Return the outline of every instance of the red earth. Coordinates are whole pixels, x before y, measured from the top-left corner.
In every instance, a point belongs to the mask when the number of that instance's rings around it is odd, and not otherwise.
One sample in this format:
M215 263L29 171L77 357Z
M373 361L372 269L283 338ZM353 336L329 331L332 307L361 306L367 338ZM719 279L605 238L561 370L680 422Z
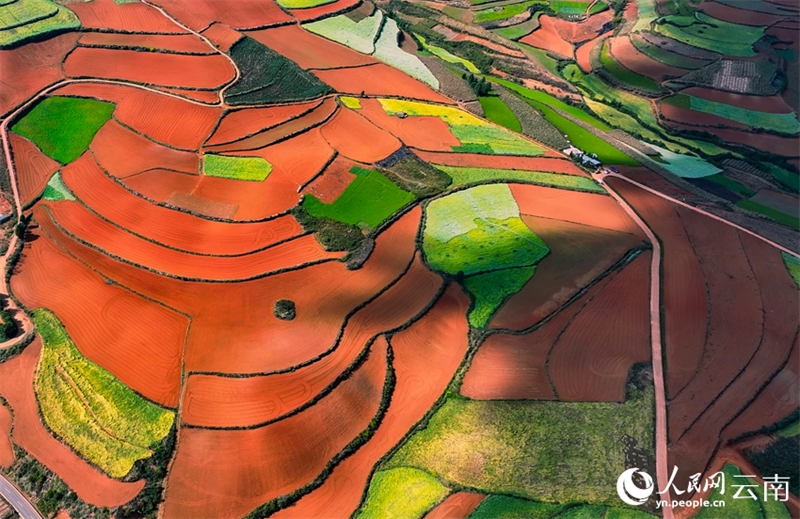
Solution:
M12 132L8 132L9 142L12 152L17 175L20 197L23 204L29 203L41 194L52 175L61 168L61 164L48 157L31 141Z
M406 98L450 104L454 102L436 92L425 84L383 63L379 63L365 66L339 69L313 70L314 75L341 93L352 94L363 94L371 96L386 96Z
M540 27L519 40L523 43L569 58L573 57L574 49L572 44L561 37L556 28L555 19L547 15L542 15L539 17Z
M322 134L331 147L336 150L339 154L357 162L372 163L379 161L387 157L401 147L402 143L395 137L389 133L377 127L355 111L342 107L321 129Z
M207 147L236 141L254 135L259 132L283 123L301 116L320 105L319 100L310 102L261 108L243 109L227 112L219 122L213 133L203 144Z

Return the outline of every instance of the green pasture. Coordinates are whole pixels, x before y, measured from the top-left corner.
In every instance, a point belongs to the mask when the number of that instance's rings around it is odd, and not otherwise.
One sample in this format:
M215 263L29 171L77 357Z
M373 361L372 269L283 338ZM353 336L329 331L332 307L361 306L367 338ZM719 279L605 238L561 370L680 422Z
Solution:
M521 132L521 127L519 121L513 112L503 101L499 96L483 96L478 99L484 111L486 118L493 122L516 132Z
M434 477L421 469L405 467L400 467L391 469L378 471L374 474L370 483L366 501L360 510L355 514L354 519L415 519L420 518L437 503L443 500L450 491Z
M550 187L562 188L579 191L605 193L601 187L589 178L573 175L547 172L505 169L435 165L436 168L444 172L451 177L453 186L457 186L494 180L511 182L516 181Z

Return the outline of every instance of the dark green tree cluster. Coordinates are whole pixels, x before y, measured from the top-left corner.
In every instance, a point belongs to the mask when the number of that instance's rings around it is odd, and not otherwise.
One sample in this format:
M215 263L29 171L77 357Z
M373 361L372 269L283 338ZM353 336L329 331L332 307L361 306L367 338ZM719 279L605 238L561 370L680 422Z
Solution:
M488 95L491 90L491 83L485 79L481 77L477 77L470 73L466 73L461 76L466 81L475 94L480 97Z

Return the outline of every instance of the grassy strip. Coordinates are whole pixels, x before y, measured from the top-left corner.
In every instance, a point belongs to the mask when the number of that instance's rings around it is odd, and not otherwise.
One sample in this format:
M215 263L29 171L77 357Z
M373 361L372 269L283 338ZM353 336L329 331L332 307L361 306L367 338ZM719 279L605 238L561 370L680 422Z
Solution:
M530 0L524 2L508 5L495 9L487 9L479 11L474 14L473 21L475 23L482 23L503 20L523 13L529 9L532 5L542 3L536 0Z
M75 200L75 197L63 182L60 172L56 172L49 181L42 195L43 200L59 201L60 200Z
M481 72L472 62L464 58L462 58L453 54L447 50L437 46L428 43L426 39L421 34L415 34L415 36L420 42L424 49L434 55L447 62L463 66L468 72L475 74L480 74Z
M747 517L771 519L789 519L790 515L783 504L773 499L767 501L763 499L764 494L757 481L749 478L742 479L740 469L734 465L729 463L724 466L722 471L729 486L723 493L719 487L714 489L707 499L711 501L725 501L725 508L704 507L695 515L695 519L702 519L743 518ZM738 492L732 488L745 485L754 485L753 494L758 498L754 499L749 498L747 488L736 498L732 497Z
M497 96L481 96L479 101L484 111L486 118L493 122L516 132L520 132L521 128L520 123L513 111Z
M782 256L787 269L792 277L800 288L800 259L792 255L782 252Z
M777 114L751 110L735 106L683 94L679 94L674 96L663 99L662 102L675 106L710 114L753 127L785 134L794 135L800 132L800 124L795 113Z
M431 507L445 498L449 490L434 477L426 472L418 469L405 467L396 468L375 473L370 484L366 502L354 515L354 519L414 519L422 517Z
M265 180L272 170L272 165L267 161L260 157L239 157L208 154L203 155L203 174L207 176L224 178L237 180L261 182Z
M320 6L335 2L337 0L277 0L278 4L282 7L288 9L302 9Z
M721 173L705 177L706 179L722 186L733 192L738 194L745 198L749 198L755 194L755 192L743 185L733 180L726 177Z
M36 394L44 420L50 429L76 450L113 477L121 477L128 473L137 460L150 457L152 452L148 449L167 435L174 420L174 413L147 401L122 383L112 374L83 357L69 337L57 317L47 309L38 309L33 312L34 323L43 341L43 347L35 381Z
M470 324L473 328L480 329L486 327L496 312L501 308L508 298L518 292L534 276L536 266L526 266L524 267L513 268L469 276L462 281L463 286L471 296L472 303L467 316Z
M59 6L48 0L17 0L17 1L0 6L0 48L12 47L27 41L42 38L49 33L62 32L80 27L80 22L75 14L66 7Z
M492 29L492 32L504 38L511 40L517 40L529 34L540 27L539 19L540 13L535 13L531 19L522 23L501 28Z
M786 214L777 210L749 200L743 200L736 203L736 205L744 209L767 216L777 222L792 228L796 230L800 230L800 219L794 216Z
M111 118L115 105L111 103L90 99L54 96L46 98L37 105L12 127L12 131L32 141L48 156L64 164L71 162L80 156L88 147L100 127Z
M629 70L620 64L610 53L610 44L608 38L603 43L601 53L601 61L603 66L606 70L620 81L633 87L654 92L658 92L662 89L653 79L641 75Z
M534 171L467 167L436 165L435 167L446 173L452 178L454 186L458 186L488 181L506 181L510 182L517 181L550 187L563 188L580 191L602 193L606 192L591 179L574 175Z
M672 15L658 19L654 26L655 32L692 46L729 56L751 57L756 55L752 45L764 35L765 26L748 26L727 22L708 16L701 12L695 12L693 16Z

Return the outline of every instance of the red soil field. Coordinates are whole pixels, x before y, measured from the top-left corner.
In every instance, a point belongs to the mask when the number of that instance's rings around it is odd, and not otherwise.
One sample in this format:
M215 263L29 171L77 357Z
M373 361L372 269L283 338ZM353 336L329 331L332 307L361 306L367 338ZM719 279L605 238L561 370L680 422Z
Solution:
M480 346L465 377L460 392L470 398L489 400L498 399L555 399L554 394L550 384L546 366L547 356L560 334L578 312L614 278L615 272L601 279L579 298L570 304L559 309L552 318L531 332L523 335L491 335Z
M172 147L196 151L210 134L222 113L222 109L217 107L201 106L195 103L180 100L170 96L161 95L139 89L132 89L125 99L119 104L114 113L114 117L120 122L160 143Z
M220 152L233 152L258 149L302 133L321 124L332 116L337 109L337 104L334 98L326 98L317 107L305 114L288 120L283 123L250 136L231 143L212 146L207 147L209 151Z
M584 73L590 73L592 69L590 54L592 50L596 45L600 45L602 41L613 34L613 32L607 32L583 44L575 50L575 55L576 61Z
M196 101L206 104L215 104L219 102L219 98L216 91L203 91L183 89L169 88L162 87L158 90L177 95L185 99Z
M15 422L12 435L13 442L26 451L60 477L85 502L102 507L111 507L118 506L131 500L144 488L144 480L128 483L110 478L91 466L73 453L71 449L50 434L39 419L38 406L33 387L34 373L41 349L41 340L37 337L20 355L0 365L0 393L13 409Z
M189 87L201 89L216 89L234 78L234 71L229 61L221 55L189 55L143 52L131 50L120 50L79 47L68 56L63 65L65 74L70 77L76 78L91 77L105 79L115 79L160 86L173 87Z
M242 34L234 30L228 25L221 23L214 23L201 33L207 38L218 48L224 52L228 51L232 45L242 37Z
M215 50L202 40L193 34L159 35L89 32L83 34L78 43L82 46L113 47L126 47L146 49L157 49L163 51L173 51L181 53L204 54L213 54Z
M67 7L77 14L83 28L88 29L99 29L140 33L185 33L186 31L177 25L154 8L138 2L118 4L111 0L94 0L90 2L71 2Z
M417 150L413 150L419 157L432 164L486 168L515 169L522 170L552 172L588 177L589 176L568 159L552 157L527 157L454 153L440 153Z
M577 44L596 38L605 24L611 22L614 15L613 11L609 9L598 13L581 22L573 22L557 18L552 20L554 28L562 39L572 43Z
M177 451L167 480L163 512L166 517L201 517L234 518L242 517L260 504L290 492L312 481L342 449L367 427L378 411L387 368L386 350L372 347L369 357L358 370L317 403L300 413L266 426L247 430L211 430L183 428L179 434Z
M797 409L800 404L800 382L797 378L800 374L800 345L796 338L787 364L769 383L752 403L722 431L722 437L727 438L735 438L740 435L754 430L753 425L763 423L771 424L779 421Z
M777 114L791 113L793 110L780 95L768 96L747 95L731 93L708 88L696 87L691 87L681 91L681 93L701 98L731 105L751 110Z
M318 128L261 149L237 153L239 155L263 157L272 164L273 168L268 178L262 182L250 182L203 176L193 195L210 200L238 205L238 209L235 216L238 220L261 219L287 210L299 202L301 195L297 192L299 187L320 172L333 157L334 152L322 137Z
M457 492L447 497L443 502L438 505L425 516L425 519L467 519L470 515L484 499L485 495L469 492Z
M196 214L216 218L232 219L238 209L237 205L220 202L211 201L188 194L177 193L173 193L167 201L170 206L181 208Z
M300 25L292 24L248 33L249 36L262 43L271 49L285 56L295 62L304 69L326 69L342 67L350 67L369 64L378 63L376 59L370 56L359 53L345 46L304 30Z
M380 63L344 69L316 70L312 72L321 80L339 92L349 94L359 94L363 93L369 96L391 96L450 104L455 104L452 100L439 94L423 83L390 66Z
M319 100L297 104L262 108L244 109L227 112L223 117L212 135L207 140L203 145L210 146L232 142L253 135L258 132L272 127L297 117L320 105Z
M219 22L224 23L237 30L261 28L273 25L292 22L292 18L287 14L274 2L270 0L239 0L229 3L216 0L154 0L154 4L161 6L167 12L195 31L199 31L207 27L213 22Z
M6 405L0 404L0 467L6 468L12 465L16 459L10 437L13 419L10 411Z
M112 120L106 123L95 136L90 148L100 166L114 176L122 179L151 169L160 168L173 170L191 174L198 174L200 165L199 158L196 153L174 150L158 144L127 129Z
M726 126L745 130L749 127L742 123L710 114L676 106L666 103L657 102L659 112L669 121L675 121L695 126Z
M555 26L554 19L547 15L543 15L539 17L540 27L519 40L523 43L569 58L573 57L574 49L572 44L561 37L558 33Z
M332 354L310 365L288 373L245 378L222 377L210 375L191 375L187 383L182 418L186 424L208 427L239 427L253 425L275 419L307 403L316 396L349 366L375 335L401 326L423 310L435 297L442 284L441 278L427 269L418 259L408 272L394 285L354 315L344 326L344 333ZM323 351L303 350L304 358L297 358L298 362L308 360ZM236 402L235 408L231 408L230 402ZM326 349L332 345L323 345Z
M358 162L371 163L379 161L390 155L401 147L402 143L389 133L375 126L366 119L350 109L343 108L321 128L321 133L331 147L344 156Z
M452 146L460 146L461 142L454 136L445 122L438 117L420 116L407 117L403 119L386 113L378 100L370 99L361 99L362 108L357 110L359 114L366 118L378 127L402 141L407 146L427 150L452 152Z
M163 202L169 199L174 193L185 194L191 193L200 179L197 175L193 175L166 170L154 169L125 178L124 183L127 187L146 198L158 202Z
M519 184L509 184L513 195L520 209L521 214L551 218L633 234L644 239L644 235L637 225L633 222L610 196L578 192L538 186Z
M796 157L800 156L800 150L797 145L797 138L782 137L766 133L756 133L744 132L732 129L710 128L703 128L703 130L713 134L730 143L736 143L777 154L786 157ZM679 129L698 130L697 126L675 122L666 122L667 126Z
M64 78L61 63L66 55L76 45L79 35L75 33L68 33L50 38L44 42L31 42L13 49L0 49L0 70L13 72L5 72L0 75L0 115L4 115L17 105L21 104L42 88Z
M120 286L106 283L106 279L74 259L56 245L46 236L38 232L38 238L26 247L19 272L12 277L11 286L14 293L29 308L47 308L56 313L73 341L84 356L109 371L130 387L147 398L167 407L177 407L180 387L180 367L182 350L189 321L187 317L139 296Z
M639 74L653 79L658 82L664 81L670 78L679 77L687 73L687 70L667 65L652 59L640 52L632 43L628 37L615 37L608 40L608 44L610 47L610 54L625 68Z
M52 175L61 168L61 164L48 157L31 141L12 132L8 132L8 136L13 158L21 201L24 205L29 203L42 193Z
M453 283L445 292L428 313L410 327L392 337L396 383L389 408L374 436L357 452L337 466L322 486L304 497L295 505L275 514L275 518L318 517L349 517L358 506L375 463L404 436L413 424L420 420L446 388L466 353L468 328L465 316L469 305L468 297ZM382 336L373 348L385 341Z
M51 92L51 95L81 97L92 98L107 101L118 104L124 101L128 95L135 87L118 84L100 83L79 82L75 83L70 83L58 88Z
M38 206L33 212L42 226L49 213L56 224L78 239L91 244L112 257L121 258L138 266L155 271L166 276L204 281L241 280L262 276L281 270L312 262L327 261L340 257L342 253L329 253L324 251L312 235L306 235L276 245L268 249L241 256L202 256L178 251L161 246L122 230L92 214L77 202L47 205L47 210Z
M550 252L537 266L534 276L519 292L511 296L492 321L491 327L518 330L531 326L555 311L577 292L603 273L632 249L643 244L641 238L634 235L547 218L542 218L524 215L522 219L528 227L548 245Z
M661 198L617 179L607 178L608 183L633 206L658 237L663 247L662 280L662 302L665 337L666 387L668 399L675 398L678 394L695 375L703 353L707 330L708 305L705 278L700 262L681 220L673 205Z
M561 334L548 357L548 370L559 399L563 401L607 401L622 402L625 398L625 388L628 372L632 364L650 360L650 323L649 302L650 250L638 256L605 286L601 292L586 305Z
M350 172L351 168L358 165L354 162L343 157L339 156L325 169L323 174L316 180L311 183L302 193L310 193L324 203L332 203L346 188L357 176Z
M297 9L291 10L292 15L301 22L307 22L322 18L326 18L332 14L347 10L359 4L359 0L338 0L332 3L315 7L303 9Z
M162 245L184 251L221 256L244 254L267 247L279 241L287 239L302 233L302 227L289 215L272 220L254 223L229 223L214 221L155 205L131 193L112 179L104 174L89 155L84 155L63 169L62 174L63 181L78 199L103 218L124 229Z
M743 9L738 8L713 1L705 1L699 6L699 10L710 16L721 20L739 24L755 26L765 25L767 26L772 25L786 18L786 16L774 15L753 10Z

